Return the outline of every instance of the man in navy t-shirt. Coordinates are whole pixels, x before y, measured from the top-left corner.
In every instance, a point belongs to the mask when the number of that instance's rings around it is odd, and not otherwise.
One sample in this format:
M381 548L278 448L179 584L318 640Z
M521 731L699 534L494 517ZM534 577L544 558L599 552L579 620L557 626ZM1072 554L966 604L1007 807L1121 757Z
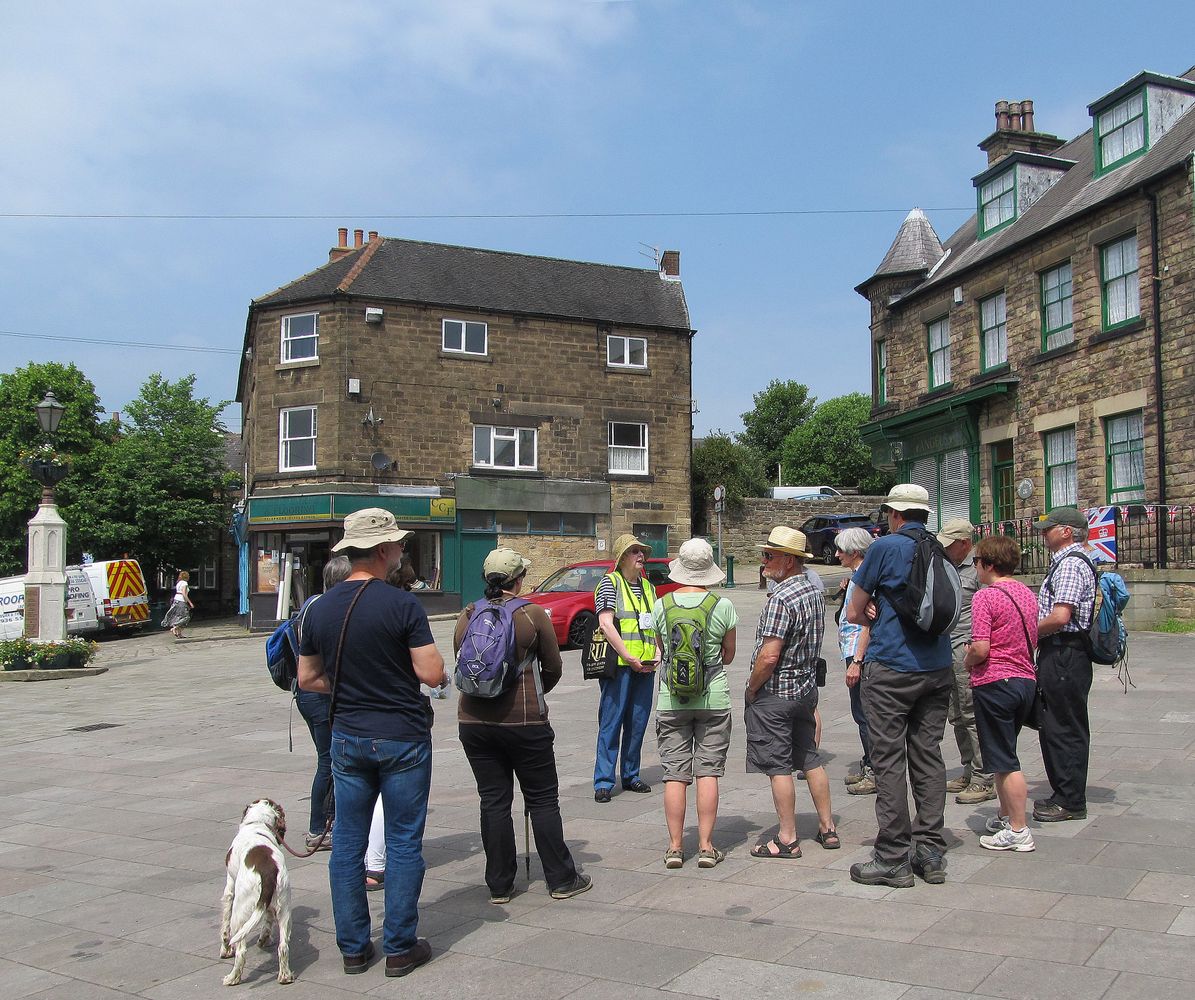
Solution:
M855 882L911 888L914 871L929 883L944 883L946 844L942 833L945 802L945 768L940 745L944 733L952 679L950 635L932 636L904 623L893 608L893 599L904 593L918 537L925 532L930 509L927 490L914 484L895 485L884 504L891 533L874 541L852 578L855 587L846 614L851 623L870 626L870 639L861 673L861 697L873 743L871 756L877 789L876 812L878 826L873 861L852 865L850 875ZM911 784L916 816L910 821L907 796Z
M344 538L332 548L349 556L353 572L310 607L302 636L298 674L300 689L332 694L332 758L336 814L329 874L337 941L347 975L366 971L373 954L370 916L366 897L364 857L375 800L382 796L388 865L382 942L388 976L406 975L432 956L427 940L417 938L418 900L425 870L422 847L431 775L431 706L420 690L420 682L436 688L444 682L444 661L435 646L423 606L411 594L383 581L401 563L407 531L399 529L392 514L380 508L368 508L345 517Z

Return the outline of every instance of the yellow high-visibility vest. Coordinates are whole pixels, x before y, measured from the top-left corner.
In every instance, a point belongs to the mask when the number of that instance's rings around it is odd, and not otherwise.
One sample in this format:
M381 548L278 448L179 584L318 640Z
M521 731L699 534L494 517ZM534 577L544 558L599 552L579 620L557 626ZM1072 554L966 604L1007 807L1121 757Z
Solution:
M620 636L630 655L642 661L654 661L656 657L655 629L640 627L640 613L650 613L656 600L655 589L646 577L642 577L643 596L642 601L638 601L628 582L619 572L613 571L606 576L613 581L616 591L616 607L614 613ZM619 665L629 665L628 661L619 656Z

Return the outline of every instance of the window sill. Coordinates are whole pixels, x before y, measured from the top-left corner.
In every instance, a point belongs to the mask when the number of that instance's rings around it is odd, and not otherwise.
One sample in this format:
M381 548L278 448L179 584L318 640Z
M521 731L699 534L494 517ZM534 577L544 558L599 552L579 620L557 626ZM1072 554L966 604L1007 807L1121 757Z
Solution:
M320 366L320 358L314 358L304 359L282 362L276 365L274 369L277 372Z
M1142 318L1134 320L1106 330L1092 336L1089 340L1089 344L1094 345L1110 341L1144 330L1147 322Z
M483 355L457 351L449 351L441 349L438 356L442 359L447 359L483 363L493 363L493 358L488 353Z
M1077 342L1072 342L1041 353L1029 359L1029 363L1033 365L1038 365L1075 352L1079 349Z
M655 475L648 473L608 472L605 477L606 481L611 482L636 482L655 483Z
M922 403L930 401L948 394L954 390L953 382L949 382L936 387L918 397L918 402Z
M607 374L646 376L650 376L651 372L650 368L646 366L620 366L607 364L605 369Z
M970 385L975 386L1006 376L1011 373L1011 363L1006 361L989 369L970 379Z
M543 479L546 475L540 470L515 469L487 466L471 466L469 474L473 476L496 477L509 477L535 479Z
M873 407L871 411L871 416L874 420L897 412L899 408L895 402L885 401L884 403Z
M256 474L251 478L254 484L266 482L280 482L317 477L322 479L339 478L347 475L345 468L326 468L318 467L314 469L300 471L292 470Z

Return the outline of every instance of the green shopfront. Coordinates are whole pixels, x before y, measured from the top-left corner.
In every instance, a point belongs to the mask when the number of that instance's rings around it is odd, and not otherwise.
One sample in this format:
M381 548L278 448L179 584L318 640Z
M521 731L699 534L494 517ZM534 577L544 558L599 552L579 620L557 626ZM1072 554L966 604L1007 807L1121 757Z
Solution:
M433 495L414 489L391 495L335 492L251 497L248 502L249 626L253 629L270 629L300 606L306 598L322 590L322 570L331 555L331 547L342 537L344 515L372 506L392 511L399 525L415 532L406 545L417 577L416 592L430 613L459 610L461 606L460 579L460 535L457 528L456 498Z

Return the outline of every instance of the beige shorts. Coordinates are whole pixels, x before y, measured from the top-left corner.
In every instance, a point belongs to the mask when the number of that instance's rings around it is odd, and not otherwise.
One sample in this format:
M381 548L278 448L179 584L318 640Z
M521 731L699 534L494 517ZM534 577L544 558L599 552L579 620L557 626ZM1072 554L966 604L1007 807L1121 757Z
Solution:
M720 710L678 710L657 713L656 729L659 754L664 771L664 781L679 781L689 785L695 777L722 777L729 749L732 724L731 709Z

